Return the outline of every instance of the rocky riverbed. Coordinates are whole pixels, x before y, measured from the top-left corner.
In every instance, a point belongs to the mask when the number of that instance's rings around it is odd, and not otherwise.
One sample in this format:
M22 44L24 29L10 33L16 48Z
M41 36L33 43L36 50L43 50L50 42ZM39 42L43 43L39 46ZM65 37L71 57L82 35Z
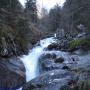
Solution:
M83 51L79 49L80 50L74 50L76 51L72 53L70 52L65 52L57 50L57 48L55 47L51 48L53 49L48 49L48 47L44 47L43 50L42 54L40 55L38 60L39 64L38 63L39 67L39 76L38 76L30 81L24 85L22 90L65 90L62 88L69 88L66 90L79 90L76 88L79 88L78 84L82 81L87 80L89 80L90 76L90 54L89 50L88 52L83 52ZM43 42L44 45L47 43ZM50 47L50 44L49 45Z
M53 37L49 38L47 38L42 40L35 45L32 50L30 50L28 55L24 55L19 57L1 57L0 68L0 89L16 90L17 89L21 87L22 87L22 90L65 90L63 89L70 90L78 90L80 84L81 86L84 82L86 86L84 88L88 87L88 88L90 87L86 85L88 84L89 86L90 72L90 51L85 51L80 48L77 50L72 51L74 52L70 52L63 50L61 51L60 47L57 42L57 39ZM85 90L90 90L88 89L84 89ZM79 83L83 82L82 83L82 84ZM80 89L80 90L84 90L82 89ZM83 86L81 87L83 88Z

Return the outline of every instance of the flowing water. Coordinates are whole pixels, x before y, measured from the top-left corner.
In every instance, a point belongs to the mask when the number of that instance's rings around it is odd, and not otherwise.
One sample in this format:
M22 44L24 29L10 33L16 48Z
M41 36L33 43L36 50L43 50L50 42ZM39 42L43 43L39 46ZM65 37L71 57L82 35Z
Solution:
M26 80L27 82L39 75L39 71L38 60L40 56L44 53L44 49L50 44L56 41L55 40L52 36L51 38L44 39L39 42L40 44L39 45L35 47L31 50L30 51L28 55L23 55L25 56L21 57L21 59L23 62L25 66L26 70Z
M71 54L71 56L68 52L64 52L55 50L50 51L46 50L47 46L51 44L52 43L56 42L56 39L53 37L49 38L47 38L39 41L41 42L37 43L39 44L37 45L31 50L30 51L28 55L25 55L20 58L24 64L24 65L26 69L26 80L27 82L31 80L40 75L39 70L39 59L41 55L49 53L55 53L58 59L58 57L63 57L64 59L64 63L68 65L70 63L72 63L71 58L74 57L75 58L78 63L79 64L75 64L75 66L74 65L73 63L72 67L77 67L76 65L80 66L81 68L81 66L84 67L82 66L88 67L88 64L90 67L90 62L89 64L90 60L90 53L89 53L85 55L81 55L81 56L77 54L74 54L74 56ZM77 61L78 60L80 61Z

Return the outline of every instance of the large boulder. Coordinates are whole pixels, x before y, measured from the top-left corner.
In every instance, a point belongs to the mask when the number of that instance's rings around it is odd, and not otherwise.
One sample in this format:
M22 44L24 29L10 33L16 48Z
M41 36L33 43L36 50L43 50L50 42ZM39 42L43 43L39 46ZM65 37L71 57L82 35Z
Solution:
M73 67L73 63L77 64L74 62L76 61L72 61L74 60L74 56L71 58L68 56L67 57L68 58L64 58L67 56L64 55L64 56L57 52L58 53L54 52L50 52L52 53L46 53L41 56L39 60L40 72L43 72L57 69L65 69L69 70L72 65ZM72 59L73 57L73 60L70 59Z
M47 72L43 74L38 77L37 77L24 85L22 90L60 90L60 88L64 85L71 85L72 81L77 82L77 78L78 76L73 73L66 71L62 70L58 69L60 70L54 70Z
M39 60L40 68L40 72L48 71L52 70L59 69L63 68L64 64L60 62L65 62L64 61L64 58L59 57L61 58L57 58L57 55L54 53L46 53L42 55ZM59 63L58 64L58 62L59 62ZM63 61L62 61L62 60L63 60Z
M49 45L48 45L47 49L50 50L54 50L52 49L56 50L61 49L61 45L57 43L53 43Z
M25 68L23 64L20 60L19 58L14 57L12 58L5 58L7 59L3 58L0 58L0 90L3 89L1 90L5 90L7 87L8 89L9 90L9 89L12 90L16 88L18 88L23 85L26 81L25 72Z
M40 62L40 72L51 71L52 70L59 69L63 68L63 66L65 65L56 63L52 60L47 59L45 60Z
M41 55L40 60L50 59L54 59L58 56L54 53L43 53L45 54Z
M63 63L64 62L64 58L60 57L55 59L55 63Z

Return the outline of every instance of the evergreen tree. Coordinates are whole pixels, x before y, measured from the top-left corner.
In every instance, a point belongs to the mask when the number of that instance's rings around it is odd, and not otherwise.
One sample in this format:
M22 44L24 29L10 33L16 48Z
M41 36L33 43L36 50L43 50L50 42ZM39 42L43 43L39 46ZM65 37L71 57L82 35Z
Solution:
M50 31L54 31L54 33L57 29L58 28L60 27L61 14L61 7L58 5L57 5L52 9L50 10L49 15L49 29Z
M36 0L27 0L25 7L25 11L27 15L30 19L32 22L36 22L37 20L37 11Z
M77 30L77 26L80 24L82 24L88 29L90 29L90 15L89 17L90 11L90 0L66 0L65 4L64 4L62 22L64 23L64 27L68 28L68 30L75 31L73 30Z

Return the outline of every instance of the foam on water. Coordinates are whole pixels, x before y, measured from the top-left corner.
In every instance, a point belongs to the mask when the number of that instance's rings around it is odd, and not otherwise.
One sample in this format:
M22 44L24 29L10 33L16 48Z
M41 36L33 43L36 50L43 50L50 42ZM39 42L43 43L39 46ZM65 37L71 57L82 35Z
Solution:
M26 70L26 80L27 82L39 75L39 69L38 60L40 56L44 53L44 48L45 48L50 44L56 41L55 40L52 36L51 38L44 39L40 41L40 46L37 46L35 47L31 50L30 51L28 55L25 55L20 58L23 62L25 66Z

